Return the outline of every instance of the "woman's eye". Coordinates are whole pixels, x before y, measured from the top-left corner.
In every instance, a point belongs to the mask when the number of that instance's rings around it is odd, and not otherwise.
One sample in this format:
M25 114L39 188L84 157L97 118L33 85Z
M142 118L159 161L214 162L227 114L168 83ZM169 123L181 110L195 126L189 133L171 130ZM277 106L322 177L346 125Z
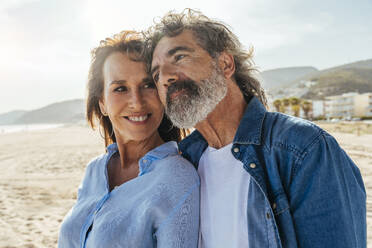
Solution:
M186 55L182 54L177 55L175 57L175 61L178 61L184 58Z
M151 88L150 89L156 88L156 86L154 82L148 82L150 83L146 83L144 86L145 89Z
M123 92L127 90L128 89L124 86L121 86L116 88L113 90L116 92Z

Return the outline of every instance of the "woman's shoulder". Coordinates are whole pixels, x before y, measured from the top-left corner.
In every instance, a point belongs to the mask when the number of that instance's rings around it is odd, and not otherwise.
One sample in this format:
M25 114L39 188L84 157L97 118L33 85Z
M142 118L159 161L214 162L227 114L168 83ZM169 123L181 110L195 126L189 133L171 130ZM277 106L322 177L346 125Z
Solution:
M197 172L194 166L187 160L178 154L172 154L158 161L156 166L161 170L161 173L166 180L172 183L177 184L181 182L186 185L192 185L199 182L199 177Z
M94 173L96 171L100 168L105 165L105 161L107 160L107 153L103 153L105 154L101 154L95 157L88 162L85 169L85 173L88 174Z

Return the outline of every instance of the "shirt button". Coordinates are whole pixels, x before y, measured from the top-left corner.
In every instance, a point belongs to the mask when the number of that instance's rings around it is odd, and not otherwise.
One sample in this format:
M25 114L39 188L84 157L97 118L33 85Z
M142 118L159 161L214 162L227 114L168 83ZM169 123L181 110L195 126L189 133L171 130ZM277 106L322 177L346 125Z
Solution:
M256 169L256 164L254 163L250 163L250 168L254 169L255 167Z
M149 160L145 159L144 158L143 163L147 163L148 161Z
M232 150L236 153L239 152L239 148L237 147L236 147Z
M277 206L276 203L273 203L272 206L273 209L275 210Z

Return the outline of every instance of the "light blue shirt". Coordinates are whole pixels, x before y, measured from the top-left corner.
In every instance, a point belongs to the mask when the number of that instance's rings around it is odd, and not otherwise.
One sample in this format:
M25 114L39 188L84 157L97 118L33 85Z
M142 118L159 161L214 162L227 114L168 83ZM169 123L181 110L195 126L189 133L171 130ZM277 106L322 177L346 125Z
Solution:
M139 176L117 187L110 192L107 173L107 164L112 155L118 151L117 145L113 144L107 147L107 153L93 160L87 167L85 177L78 191L77 201L65 218L60 229L58 248L82 247L97 248L124 247L149 248L153 247L164 248L184 247L188 248L197 247L199 224L199 178L195 169L190 163L179 155L176 142L171 141L164 144L148 152L139 162Z

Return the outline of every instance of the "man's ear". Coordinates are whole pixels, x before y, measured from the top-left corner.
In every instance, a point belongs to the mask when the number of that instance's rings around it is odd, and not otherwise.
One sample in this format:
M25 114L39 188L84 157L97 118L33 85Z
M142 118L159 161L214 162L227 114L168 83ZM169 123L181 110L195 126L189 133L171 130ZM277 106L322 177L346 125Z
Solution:
M106 109L104 101L101 99L99 101L99 105L101 113L105 116L107 116L108 115Z
M226 78L230 78L234 75L235 71L235 64L234 57L230 54L225 52L221 52L218 59L219 66L225 77Z

